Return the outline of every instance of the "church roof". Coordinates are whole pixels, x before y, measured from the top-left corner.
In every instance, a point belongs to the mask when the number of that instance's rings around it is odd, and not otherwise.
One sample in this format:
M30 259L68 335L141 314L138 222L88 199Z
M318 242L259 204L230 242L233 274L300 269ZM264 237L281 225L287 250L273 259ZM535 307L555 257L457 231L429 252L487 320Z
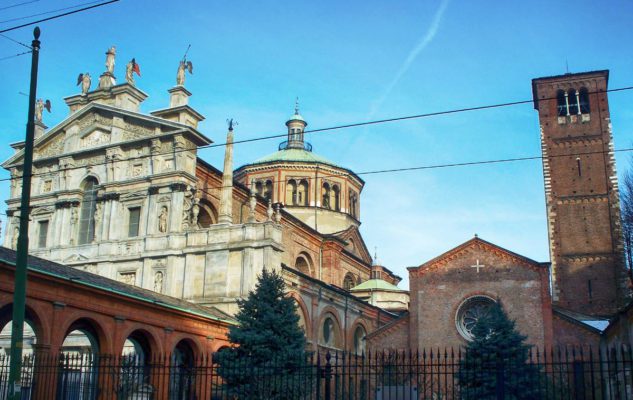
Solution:
M29 255L27 263L28 272L35 272L51 276L77 284L91 287L160 306L231 324L237 323L232 317L216 308L212 307L207 307L138 287L130 285L95 274L33 256ZM16 251L0 246L0 260L7 264L15 266L16 262Z
M399 291L402 292L407 291L398 287L390 283L380 279L370 279L350 289L352 291L377 290Z
M303 149L291 149L281 150L261 158L253 162L252 164L260 164L279 161L302 162L327 164L335 167L339 167L338 165L323 157Z

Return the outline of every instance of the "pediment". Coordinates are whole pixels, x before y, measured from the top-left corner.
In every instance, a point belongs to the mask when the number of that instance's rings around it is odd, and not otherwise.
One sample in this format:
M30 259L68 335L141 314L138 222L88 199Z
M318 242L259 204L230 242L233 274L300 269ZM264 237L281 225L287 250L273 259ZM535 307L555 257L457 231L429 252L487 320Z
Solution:
M54 212L54 208L52 207L41 207L34 209L31 213L31 215L39 215L50 214Z
M346 251L363 260L365 263L370 264L372 263L372 259L370 254L362 237L357 227L351 225L351 227L343 231L335 233L333 235L343 240L347 243L345 247Z
M71 255L70 256L63 260L63 262L72 262L85 261L89 259L87 257L77 253Z
M103 126L93 126L86 129L79 134L79 147L82 148L93 147L103 145L110 143L111 137L111 127Z
M127 193L120 196L120 200L123 201L131 200L142 199L146 198L148 194L146 190L142 191Z
M408 267L409 273L421 275L437 268L460 268L469 271L488 271L489 265L485 265L491 261L495 265L508 265L526 267L539 271L545 270L546 265L533 260L518 254L480 238L476 237L424 263L417 267ZM486 259L490 261L483 261Z

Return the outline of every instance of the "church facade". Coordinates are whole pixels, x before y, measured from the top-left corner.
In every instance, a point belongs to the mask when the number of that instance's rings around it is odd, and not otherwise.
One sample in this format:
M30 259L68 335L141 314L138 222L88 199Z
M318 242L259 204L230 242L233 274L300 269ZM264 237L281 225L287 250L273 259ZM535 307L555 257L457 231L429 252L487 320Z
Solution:
M472 340L472 327L493 303L500 302L521 333L528 337L528 342L541 348L559 345L600 346L602 334L615 316L631 300L624 259L620 223L619 195L607 95L608 70L533 79L534 105L539 114L548 227L551 261L546 263L534 261L476 237L419 266L409 268L411 302L409 312L391 323L368 335L370 346L376 348L417 348L460 347Z
M226 153L222 172L197 156L198 148L210 145L213 141L197 129L204 117L188 104L191 94L184 86L185 72L179 67L176 87L169 89L169 107L149 113L140 112L141 103L147 98L128 73L126 84L117 84L113 68L107 67L94 91L89 82L81 88L83 93L66 98L70 116L49 130L40 119L36 123L29 251L33 255L125 283L232 314L237 311L236 300L247 296L263 267L282 271L291 295L296 299L301 322L310 346L362 352L365 335L395 318L398 314L352 295L350 289L380 273L380 278L394 285L401 279L385 268L374 266L359 231L359 198L364 182L353 173L313 153L303 139L303 129L307 124L297 109L288 122L288 144L263 161L233 171L233 124L226 134ZM16 154L2 165L12 173L5 247L16 248L23 144L15 143ZM109 49L106 57L114 58L114 49Z

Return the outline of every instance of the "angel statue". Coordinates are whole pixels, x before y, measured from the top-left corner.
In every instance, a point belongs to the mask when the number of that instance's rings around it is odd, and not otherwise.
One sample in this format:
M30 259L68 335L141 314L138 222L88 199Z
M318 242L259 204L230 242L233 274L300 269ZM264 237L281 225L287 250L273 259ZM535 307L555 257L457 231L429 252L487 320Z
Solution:
M50 114L51 110L51 104L50 100L43 101L41 98L36 101L35 108L35 120L38 122L42 122L42 118L43 110L46 109Z
M188 71L191 75L193 72L193 65L191 61L186 60L186 58L183 58L180 62L177 73L177 86L184 86L185 78L185 71Z
M130 85L135 86L135 83L133 75L135 72L139 77L141 76L140 71L140 67L138 63L136 63L135 58L131 58L133 59L126 65L126 80Z
M105 64L106 68L106 72L108 72L113 75L115 64L115 60L116 50L115 46L112 46L106 53L106 60Z
M83 95L87 94L90 89L91 83L91 78L89 73L80 73L77 80L77 86L81 84L82 93Z

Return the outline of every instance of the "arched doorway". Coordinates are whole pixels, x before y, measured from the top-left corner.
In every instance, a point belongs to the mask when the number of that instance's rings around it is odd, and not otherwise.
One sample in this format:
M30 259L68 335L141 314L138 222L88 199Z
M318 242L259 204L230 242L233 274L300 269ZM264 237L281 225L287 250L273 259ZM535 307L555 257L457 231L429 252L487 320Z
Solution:
M124 399L131 398L151 398L154 389L150 386L151 360L152 355L149 337L145 332L138 330L131 333L125 340L121 355L121 371L117 389L119 397Z
M61 350L60 369L58 377L57 394L57 399L71 400L78 399L88 400L97 398L97 386L99 343L96 332L89 321L79 320L70 326L62 344Z
M195 375L194 370L194 353L193 348L187 340L182 340L175 346L170 359L171 363L170 370L169 400L188 400L193 398L194 392Z

